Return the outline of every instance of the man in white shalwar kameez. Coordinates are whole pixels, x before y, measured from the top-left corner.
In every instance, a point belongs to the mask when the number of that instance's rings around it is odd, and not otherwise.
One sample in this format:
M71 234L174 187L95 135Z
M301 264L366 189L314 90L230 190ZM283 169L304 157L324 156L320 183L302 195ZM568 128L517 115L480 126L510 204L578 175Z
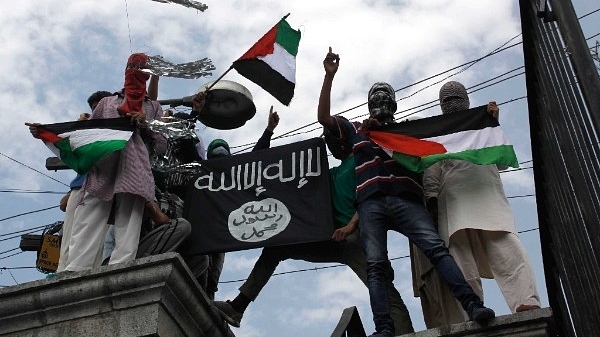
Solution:
M516 234L514 218L503 188L497 165L477 165L463 160L443 160L431 166L424 172L423 183L428 209L437 220L439 234L445 242L468 282L480 298L484 298L481 283L481 277L495 279L512 313L540 308L540 302L530 261L522 243ZM420 262L424 260L413 256L413 265L418 265L414 272L416 292L420 294L427 328L466 321L468 318L457 301L453 299L448 289L439 279L435 270ZM452 81L443 85L440 91L440 105L444 114L468 109L470 105L466 90L459 82ZM499 110L495 102L489 102L487 111L497 119Z

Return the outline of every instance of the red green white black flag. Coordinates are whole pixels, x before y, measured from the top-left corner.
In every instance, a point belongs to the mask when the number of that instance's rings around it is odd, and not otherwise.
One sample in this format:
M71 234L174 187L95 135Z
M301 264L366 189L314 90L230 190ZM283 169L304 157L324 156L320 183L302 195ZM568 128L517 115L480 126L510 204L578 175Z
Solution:
M448 159L466 160L476 164L484 165L489 164L498 164L503 166L518 167L518 162L513 147L509 142L497 120L488 114L485 105L467 110L421 119L391 124L376 130L371 130L367 132L368 137L391 155L394 159L407 168L415 172L421 172L434 163L441 160Z
M294 30L284 18L274 26L243 55L233 63L232 67L236 69L240 74L258 85L268 92L283 104L289 105L294 93L296 77L296 58L301 34L299 30Z

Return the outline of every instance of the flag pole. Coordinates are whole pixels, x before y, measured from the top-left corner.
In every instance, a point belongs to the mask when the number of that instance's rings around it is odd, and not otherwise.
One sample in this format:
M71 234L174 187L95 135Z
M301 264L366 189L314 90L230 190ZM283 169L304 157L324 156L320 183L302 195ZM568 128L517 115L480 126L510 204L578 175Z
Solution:
M210 86L205 89L205 93L206 92L212 88L216 83L224 77L227 73L233 69L233 63L222 75L213 82Z
M209 90L219 81L230 71L233 69L233 62L232 65L218 78L209 86L205 89L205 93L206 92ZM288 13L279 21L284 20L291 14L289 13Z

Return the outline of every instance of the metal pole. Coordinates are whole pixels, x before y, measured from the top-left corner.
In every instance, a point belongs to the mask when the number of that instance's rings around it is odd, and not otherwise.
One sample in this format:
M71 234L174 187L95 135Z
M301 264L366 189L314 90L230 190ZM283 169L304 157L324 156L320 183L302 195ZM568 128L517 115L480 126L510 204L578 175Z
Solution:
M600 133L600 79L575 12L571 1L565 1L559 0L551 2L553 11L556 17L564 41L567 46L568 50L578 81L589 111L594 127L596 133Z

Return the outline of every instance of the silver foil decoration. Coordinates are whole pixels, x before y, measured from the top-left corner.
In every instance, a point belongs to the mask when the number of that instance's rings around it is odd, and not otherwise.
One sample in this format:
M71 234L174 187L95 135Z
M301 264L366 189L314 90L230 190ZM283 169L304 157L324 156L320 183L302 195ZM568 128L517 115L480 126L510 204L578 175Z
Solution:
M155 2L166 3L173 3L181 5L189 8L193 8L203 12L204 11L208 8L208 6L202 3L196 1L190 0L151 0Z
M167 141L167 152L163 155L152 154L150 158L152 169L156 171L165 173L173 176L169 178L175 178L179 175L178 181L195 174L200 166L199 162L185 162L182 156L183 146L188 147L184 150L191 151L196 151L192 144L200 141L195 131L193 121L186 120L173 117L165 117L160 120L154 120L149 123L150 129L163 135Z
M154 56L150 56L148 62L151 68L150 72L159 76L171 77L189 79L194 79L205 76L211 76L212 72L211 71L216 69L211 60L206 58L191 62L179 64L175 64L166 60L160 55L156 55Z
M189 120L182 119L170 116L171 117L164 117L160 120L153 120L149 123L149 127L152 131L160 133L168 140L166 141L181 139L181 138L198 139L197 135L195 131L193 121Z

